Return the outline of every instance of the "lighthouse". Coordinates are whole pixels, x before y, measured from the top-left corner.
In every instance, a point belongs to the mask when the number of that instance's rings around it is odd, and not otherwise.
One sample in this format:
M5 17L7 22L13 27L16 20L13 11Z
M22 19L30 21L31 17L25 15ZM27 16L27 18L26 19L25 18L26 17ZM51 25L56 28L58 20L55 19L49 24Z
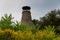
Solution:
M31 7L27 6L23 6L22 9L23 10L22 13L22 18L21 22L24 23L25 23L29 26L32 26L33 25L31 16L31 12L30 11Z

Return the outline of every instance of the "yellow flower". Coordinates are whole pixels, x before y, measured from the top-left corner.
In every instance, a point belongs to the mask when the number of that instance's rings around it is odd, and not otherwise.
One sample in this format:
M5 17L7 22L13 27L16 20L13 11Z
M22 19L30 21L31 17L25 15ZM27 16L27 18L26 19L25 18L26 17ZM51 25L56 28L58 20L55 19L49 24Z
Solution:
M3 34L4 31L1 29L0 30L0 34Z
M37 37L43 38L45 36L44 32L40 31L39 30L36 34L36 38Z
M17 37L20 38L24 38L24 35L23 37L24 33L21 31L17 31Z
M18 35L18 33L13 31L12 34L14 35Z
M35 34L32 34L31 37L32 40L37 40L35 38Z
M32 36L32 32L30 31L26 31L25 33L24 31L24 36L26 40L29 40Z
M12 30L10 29L6 29L5 32L12 32Z

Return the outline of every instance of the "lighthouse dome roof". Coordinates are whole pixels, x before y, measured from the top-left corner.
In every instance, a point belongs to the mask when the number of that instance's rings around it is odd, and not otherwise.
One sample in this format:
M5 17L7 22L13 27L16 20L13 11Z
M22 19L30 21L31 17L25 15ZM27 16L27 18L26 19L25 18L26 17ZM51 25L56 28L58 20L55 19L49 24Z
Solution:
M25 10L30 10L32 8L29 6L23 6L22 9Z

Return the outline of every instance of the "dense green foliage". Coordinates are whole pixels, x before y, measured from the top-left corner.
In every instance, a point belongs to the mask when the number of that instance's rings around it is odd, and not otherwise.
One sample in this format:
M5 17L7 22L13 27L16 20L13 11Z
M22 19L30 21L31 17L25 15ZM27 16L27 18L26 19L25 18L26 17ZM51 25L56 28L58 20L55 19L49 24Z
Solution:
M55 34L55 32L54 32L55 30L54 30L54 27L53 28L51 26L46 27L44 30L38 30L37 32L35 29L34 31L31 30L34 29L33 27L32 29L29 28L26 30L26 29L23 29L24 31L21 30L18 30L18 31L14 31L15 30L9 29L9 28L5 29L4 30L0 29L0 40L60 40L60 36L56 34ZM22 26L23 27L23 26ZM26 27L27 28L27 27ZM30 29L30 30L29 29ZM34 32L35 31L35 32Z
M52 11L47 14L43 17L41 19L42 25L45 26L51 25L54 26L60 26L60 10L55 10L53 11Z
M11 14L9 15L5 14L5 16L3 16L0 20L0 40L60 40L60 35L59 37L60 34L56 34L56 32L60 32L60 10L56 10L52 11L47 14L39 20L34 19L33 21L32 19L32 21L34 25L35 26L29 26L26 24L18 22L19 21L13 22L12 20L13 18Z
M29 29L29 30L32 29L32 32L34 30L37 31L38 29L34 26L33 25L33 30L32 28L32 27L28 27L28 25L23 23L17 22L19 21L13 22L12 20L13 18L11 14L9 15L5 14L5 16L1 18L0 23L0 28L4 30L5 29L9 28L15 31L19 30L24 31Z
M60 31L59 28L60 30L60 10L54 10L50 12L49 12L44 16L39 19L41 20L37 20L35 19L31 21L38 27L40 27L40 29L46 28L44 27L47 26L51 25L52 27L55 26L56 31Z

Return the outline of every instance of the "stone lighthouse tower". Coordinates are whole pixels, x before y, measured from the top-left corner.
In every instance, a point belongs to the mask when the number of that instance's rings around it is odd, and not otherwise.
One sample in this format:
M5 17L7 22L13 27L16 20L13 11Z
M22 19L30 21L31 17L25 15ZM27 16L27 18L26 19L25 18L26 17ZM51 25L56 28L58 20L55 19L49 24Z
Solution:
M28 6L23 6L22 9L23 9L22 14L22 18L21 22L24 23L25 23L29 26L32 26L33 25L31 15L30 9L32 9Z

